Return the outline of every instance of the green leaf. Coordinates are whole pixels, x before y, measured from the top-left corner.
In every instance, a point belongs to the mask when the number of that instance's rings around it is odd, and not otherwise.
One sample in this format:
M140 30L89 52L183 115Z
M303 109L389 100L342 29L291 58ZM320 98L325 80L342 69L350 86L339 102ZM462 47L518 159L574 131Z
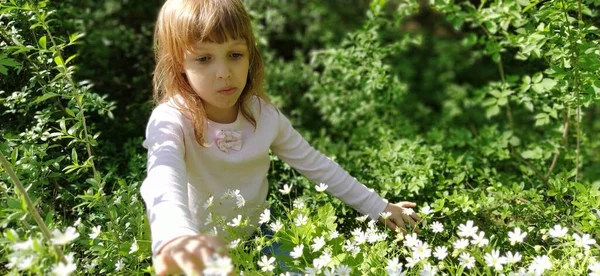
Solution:
M60 56L56 56L54 59L55 63L59 66L64 66L64 62L62 58Z
M72 150L71 157L74 164L77 164L78 162L78 158L77 153L74 147Z
M490 118L498 114L499 114L500 110L499 106L495 105L490 107L486 110L486 117L489 118Z
M57 94L52 92L49 92L37 98L34 102L36 104L46 100L60 95Z
M47 43L46 39L47 40L46 36L42 36L39 40L38 42L39 44L42 48L42 49L46 50L47 48L46 41Z
M517 0L518 4L520 4L522 6L526 6L530 5L530 1L528 0Z
M75 113L70 109L69 108L65 108L65 112L72 117L75 117Z
M544 85L540 83L536 83L532 85L532 88L535 92L540 93L544 92Z
M542 82L543 85L546 90L550 90L558 83L554 80L549 78L544 78Z
M68 60L65 61L65 65L66 65L72 60L79 55L77 54L75 54L73 55L66 59Z
M540 73L536 73L532 78L533 83L540 83L542 81L543 75Z
M73 43L84 36L84 34L82 33L74 33L69 36L69 44L72 44Z

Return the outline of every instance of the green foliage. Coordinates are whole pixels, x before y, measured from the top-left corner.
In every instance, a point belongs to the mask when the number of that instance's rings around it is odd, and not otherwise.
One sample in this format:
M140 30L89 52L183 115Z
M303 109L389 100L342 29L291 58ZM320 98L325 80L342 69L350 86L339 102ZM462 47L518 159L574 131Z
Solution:
M391 201L409 200L432 209L422 224L421 239L431 245L453 245L458 227L470 219L489 237L490 245L470 250L478 265L468 272L458 262L460 250L450 250L451 257L436 267L452 275L464 273L492 274L483 257L493 249L522 252L525 264L545 254L553 261L552 275L587 275L587 267L598 260L598 246L584 251L571 236L560 240L549 238L548 229L559 223L571 232L600 239L600 121L596 120L600 111L600 34L597 23L600 2L591 0L565 1L351 1L247 1L267 67L267 91L309 141L361 181ZM27 189L47 226L63 231L72 225L79 236L60 247L85 274L142 274L151 272L150 239L143 205L137 194L145 173L145 152L141 146L144 126L150 111L152 58L151 38L154 17L162 1L15 1L0 1L0 149ZM326 250L335 258L331 265L348 264L355 275L384 275L384 264L396 257L405 264L412 255L410 248L401 246L406 237L366 223L345 203L314 191L312 184L273 155L270 174L271 188L269 200L273 217L284 225L274 238L286 251L305 243L305 255L300 259L280 256L293 270L303 270L326 251L310 249L316 237L327 238ZM29 214L22 195L15 191L5 168L0 170L0 263L11 264L0 268L1 274L48 274L58 267L59 255ZM260 249L274 242L259 235L229 250L238 271L260 274ZM383 240L352 245L369 254L358 254L343 242L357 239L358 229L388 235ZM513 244L505 237L517 227L529 233L524 244ZM446 230L440 234L432 232L432 222L442 222ZM283 184L293 185L288 196L279 192ZM302 214L309 222L299 226L295 221ZM427 265L416 263L411 275ZM504 272L517 270L514 264Z

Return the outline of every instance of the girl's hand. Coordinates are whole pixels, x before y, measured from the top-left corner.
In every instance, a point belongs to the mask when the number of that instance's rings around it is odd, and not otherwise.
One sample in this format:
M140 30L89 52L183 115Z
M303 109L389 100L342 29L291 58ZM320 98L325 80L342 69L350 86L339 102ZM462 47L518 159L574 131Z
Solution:
M214 236L203 234L184 236L173 239L163 246L160 250L154 261L155 272L159 275L168 275L172 274L176 275L183 273L186 275L201 275L206 263L213 254L217 253L222 256L227 256L226 248L223 242L218 238Z
M379 217L379 221L385 224L389 229L396 231L398 227L404 233L406 233L406 229L405 224L408 223L413 228L415 232L419 233L421 231L416 227L416 223L422 220L411 208L416 207L416 204L412 202L400 202L395 204L389 203L383 212L388 212L392 214L386 219Z

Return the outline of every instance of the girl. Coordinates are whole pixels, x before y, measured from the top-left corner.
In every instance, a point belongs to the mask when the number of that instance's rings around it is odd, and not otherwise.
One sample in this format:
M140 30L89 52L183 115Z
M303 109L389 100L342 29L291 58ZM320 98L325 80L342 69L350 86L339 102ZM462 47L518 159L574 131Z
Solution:
M159 13L154 34L156 66L154 73L154 96L157 106L152 113L147 126L144 147L148 149L147 176L141 187L141 194L146 205L152 236L152 247L155 270L159 275L178 273L194 274L201 270L208 257L215 253L226 254L221 238L227 238L221 229L214 227L215 216L229 222L240 214L254 225L258 225L258 217L265 206L268 189L267 174L270 163L269 150L314 182L328 184L327 191L372 219L378 219L391 229L404 228L406 222L413 226L420 217L403 209L417 206L409 202L391 204L356 180L334 162L311 147L292 126L286 117L271 104L263 89L264 70L261 56L257 49L248 14L240 0L167 0ZM248 236L257 228L240 227L241 234ZM392 213L388 219L380 218L383 212ZM208 234L210 230L218 235Z

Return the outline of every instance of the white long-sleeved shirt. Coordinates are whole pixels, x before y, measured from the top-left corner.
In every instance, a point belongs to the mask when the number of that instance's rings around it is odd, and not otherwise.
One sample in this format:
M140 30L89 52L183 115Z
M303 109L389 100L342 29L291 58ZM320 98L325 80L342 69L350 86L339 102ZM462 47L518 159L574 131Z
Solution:
M180 236L212 231L215 218L220 217L229 222L240 214L256 226L261 212L265 209L268 186L267 174L270 164L269 150L313 182L328 184L327 192L343 201L363 214L368 214L371 219L377 219L386 206L387 201L352 177L336 163L311 147L292 126L288 119L273 106L258 98L251 100L250 109L256 121L256 129L240 112L235 122L228 124L224 124L208 121L204 135L209 147L203 147L196 141L192 122L180 112L171 101L159 105L153 110L146 129L146 139L142 145L148 149L147 176L141 187L141 195L146 205L152 237L152 250L154 254L166 242ZM239 150L229 149L225 151L217 147L216 139L221 131L241 131L242 146ZM214 197L211 207L207 209L205 204L211 196ZM245 202L238 202L239 198L232 191L238 190ZM250 234L253 229L245 228L246 233Z

